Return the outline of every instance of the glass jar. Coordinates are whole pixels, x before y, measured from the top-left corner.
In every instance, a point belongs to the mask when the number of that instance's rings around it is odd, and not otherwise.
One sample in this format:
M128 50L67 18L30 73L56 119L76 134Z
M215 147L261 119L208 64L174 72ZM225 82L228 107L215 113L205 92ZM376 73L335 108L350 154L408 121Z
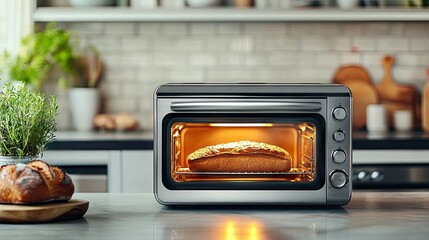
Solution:
M0 156L0 166L4 165L13 164L21 163L25 164L28 163L36 158L35 156L26 156L22 157L14 156Z

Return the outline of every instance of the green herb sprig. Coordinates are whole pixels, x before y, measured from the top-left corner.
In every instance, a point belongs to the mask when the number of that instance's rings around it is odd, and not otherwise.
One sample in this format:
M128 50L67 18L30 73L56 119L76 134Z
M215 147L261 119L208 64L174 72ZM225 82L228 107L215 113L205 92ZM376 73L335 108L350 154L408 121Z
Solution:
M54 65L58 65L67 76L73 74L74 70L74 59L73 52L72 35L69 31L57 28L56 29L55 23L49 23L44 31L32 33L26 36L21 40L21 44L19 52L17 56L13 56L6 51L3 55L3 59L6 63L11 79L23 82L34 87L36 89L40 89L43 83L47 80L46 77ZM65 75L59 81L65 81Z
M42 152L46 149L46 145L53 140L55 136L56 126L55 118L57 115L58 108L55 96L51 96L47 102L44 93L38 92L28 89L22 83L15 86L8 82L0 94L0 155L5 156L16 156L20 157L29 156L41 156Z

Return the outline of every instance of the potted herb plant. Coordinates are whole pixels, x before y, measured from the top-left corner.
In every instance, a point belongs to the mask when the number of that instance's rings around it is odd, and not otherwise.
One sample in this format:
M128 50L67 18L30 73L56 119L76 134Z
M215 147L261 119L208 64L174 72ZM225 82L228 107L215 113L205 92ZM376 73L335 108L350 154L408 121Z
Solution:
M48 101L43 93L37 92L26 87L21 83L14 85L8 82L0 93L0 165L9 164L20 162L29 162L35 158L40 157L45 149L47 144L53 140L56 129L56 125L55 118L57 114L57 105L55 96L51 96Z
M98 52L93 47L83 55L79 55L74 52L76 45L73 41L73 33L67 30L56 28L55 23L49 23L44 30L32 33L22 39L19 53L15 56L5 53L4 58L6 66L3 70L7 69L10 80L21 81L35 89L40 90L43 84L48 80L53 69L58 68L61 70L59 81L60 85L70 89L69 94L69 102L74 128L78 130L92 130L92 119L98 111L99 100L97 84L101 74L102 66Z
M72 118L75 129L81 131L89 131L93 129L93 118L99 112L100 98L97 86L98 80L100 79L103 68L103 65L97 50L93 47L88 47L85 53L76 59L75 64L75 68L78 73L74 75L73 80L74 87L69 90L69 99Z
M20 48L18 54L12 57L9 53L5 52L3 59L6 64L5 69L9 76L10 80L21 81L39 91L44 82L48 80L48 74L55 66L59 66L63 73L64 73L61 78L61 82L65 82L66 77L72 75L74 71L74 64L73 45L71 42L71 32L62 29L56 28L54 23L49 23L45 30L32 33L22 39Z

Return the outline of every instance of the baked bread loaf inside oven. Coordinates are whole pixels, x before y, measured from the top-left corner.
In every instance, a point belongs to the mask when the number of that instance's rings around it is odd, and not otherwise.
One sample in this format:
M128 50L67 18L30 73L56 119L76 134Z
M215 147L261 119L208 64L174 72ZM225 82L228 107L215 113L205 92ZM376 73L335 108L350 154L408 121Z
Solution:
M29 204L42 203L54 201L65 201L70 200L74 192L74 186L70 177L61 169L57 167L51 166L40 160L34 160L27 164L13 164L0 166L0 203L17 204Z
M189 168L192 172L288 172L291 168L291 156L287 151L277 146L259 142L245 141L238 141L209 146L198 149L187 156L187 160Z

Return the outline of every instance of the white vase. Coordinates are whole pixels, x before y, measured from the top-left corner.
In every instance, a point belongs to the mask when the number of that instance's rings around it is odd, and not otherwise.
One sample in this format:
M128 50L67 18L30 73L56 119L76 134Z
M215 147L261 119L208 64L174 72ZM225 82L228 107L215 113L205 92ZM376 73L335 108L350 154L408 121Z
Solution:
M99 93L97 88L71 88L69 94L70 107L72 118L72 122L75 129L79 131L89 131L93 129L93 120L94 116L98 113L99 107Z
M349 10L354 9L358 6L358 2L360 1L357 0L337 0L337 4L339 7L340 8L344 10Z

